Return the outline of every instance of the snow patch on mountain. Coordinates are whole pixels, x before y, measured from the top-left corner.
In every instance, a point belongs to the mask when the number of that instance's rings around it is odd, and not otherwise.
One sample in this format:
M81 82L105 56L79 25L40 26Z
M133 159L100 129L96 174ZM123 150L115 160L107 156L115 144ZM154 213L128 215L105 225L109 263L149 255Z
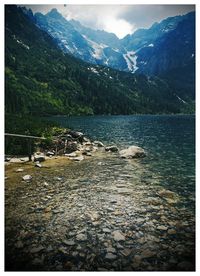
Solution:
M82 35L87 41L89 45L93 48L94 52L93 51L92 56L96 59L100 59L105 58L105 56L103 52L103 49L107 47L108 47L108 46L102 43L99 44L89 39L87 36L83 35Z
M129 51L125 54L123 54L123 56L126 61L129 71L131 71L133 73L137 72L136 71L139 67L137 65L137 57L134 51Z
M87 69L94 73L99 75L99 72L95 69L97 68L92 67L88 67Z
M185 101L176 94L175 95L179 100L180 101L185 104L188 102Z
M18 44L22 45L25 49L29 50L31 48L29 46L25 44L20 40L17 39L15 35L13 37L16 41Z

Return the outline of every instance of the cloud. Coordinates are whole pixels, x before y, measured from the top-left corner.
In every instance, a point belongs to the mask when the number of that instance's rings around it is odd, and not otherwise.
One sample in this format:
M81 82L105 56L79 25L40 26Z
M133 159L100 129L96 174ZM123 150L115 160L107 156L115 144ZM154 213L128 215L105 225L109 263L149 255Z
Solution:
M146 28L150 27L153 23L158 22L159 22L164 19L171 16L182 15L195 10L195 6L193 5L133 5L128 7L130 8L125 10L120 13L119 18L126 18L127 22L131 24L135 24L136 29L137 28Z
M158 22L167 17L172 16L184 14L196 9L194 5L154 5L149 5L26 5L30 8L35 12L41 12L45 14L53 8L57 8L57 9L62 15L68 19L74 19L79 21L85 26L90 28L103 30L114 33L121 38L126 35L132 33L139 28L147 28L151 26L154 22Z

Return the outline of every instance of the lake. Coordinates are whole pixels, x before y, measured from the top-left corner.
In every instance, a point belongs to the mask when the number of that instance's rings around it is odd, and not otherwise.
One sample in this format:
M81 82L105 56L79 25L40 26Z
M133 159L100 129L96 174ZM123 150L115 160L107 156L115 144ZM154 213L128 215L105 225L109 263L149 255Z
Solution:
M191 115L130 115L128 116L79 116L69 117L65 116L51 117L49 118L57 122L62 126L81 131L92 139L101 141L107 145L115 144L121 149L125 148L131 145L137 145L145 149L148 155L140 161L146 169L147 174L146 180L152 181L152 175L159 176L160 178L159 184L181 195L185 200L181 202L194 210L195 186L195 116Z
M101 146L95 151L91 151L91 156L84 156L82 161L69 160L66 156L46 160L40 169L30 163L23 166L23 172L15 172L19 165L7 166L5 174L10 176L6 179L6 242L7 266L12 267L14 271L27 271L28 269L42 271L191 271L195 271L195 116L155 116L144 115L140 116L106 116L74 117L58 116L50 118L64 127L72 128L83 132L93 140L100 140L106 145L117 145L120 150L131 145L138 145L145 149L147 156L143 158L133 159L120 159L118 152L106 152ZM22 181L25 172L32 176L31 182Z

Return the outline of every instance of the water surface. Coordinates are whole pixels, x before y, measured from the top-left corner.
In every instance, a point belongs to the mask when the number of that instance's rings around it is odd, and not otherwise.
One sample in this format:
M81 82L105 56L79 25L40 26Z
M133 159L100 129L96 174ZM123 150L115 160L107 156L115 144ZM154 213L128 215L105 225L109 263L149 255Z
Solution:
M141 161L148 171L150 173L144 177L151 179L152 177L152 172L163 179L158 183L175 192L181 195L186 199L184 203L189 207L194 208L195 176L195 117L192 115L133 115L130 116L93 116L69 117L65 116L53 117L49 118L56 121L64 127L72 128L76 130L81 131L94 140L96 139L101 141L108 145L113 144L117 145L120 149L125 148L131 145L137 145L144 148L149 155Z

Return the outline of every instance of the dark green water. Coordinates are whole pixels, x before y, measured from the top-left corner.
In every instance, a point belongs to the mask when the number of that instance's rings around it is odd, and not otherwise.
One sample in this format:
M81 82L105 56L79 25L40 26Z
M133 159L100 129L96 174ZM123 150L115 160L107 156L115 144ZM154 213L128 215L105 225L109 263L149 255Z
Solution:
M137 145L144 148L149 153L147 157L139 161L145 166L148 171L144 177L149 182L155 175L160 178L159 184L177 193L185 198L184 204L194 209L195 179L195 116L189 115L144 115L130 116L112 116L70 117L62 116L49 118L58 122L64 127L68 127L83 132L92 139L101 141L108 145L113 144L117 145L120 149L125 148L131 145Z

